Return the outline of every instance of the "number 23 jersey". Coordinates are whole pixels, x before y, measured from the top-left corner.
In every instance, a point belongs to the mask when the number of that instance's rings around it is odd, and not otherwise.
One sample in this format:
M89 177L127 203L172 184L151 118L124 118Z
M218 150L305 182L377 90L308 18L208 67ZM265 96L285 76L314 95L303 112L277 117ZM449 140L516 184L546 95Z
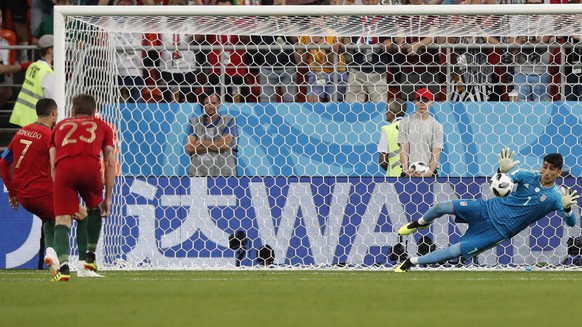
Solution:
M103 148L108 145L114 148L113 141L113 133L111 127L103 120L94 116L81 116L79 117L67 118L56 124L53 130L50 147L56 147L55 167L63 158L82 157L88 157L95 158L96 161L100 160L100 155Z

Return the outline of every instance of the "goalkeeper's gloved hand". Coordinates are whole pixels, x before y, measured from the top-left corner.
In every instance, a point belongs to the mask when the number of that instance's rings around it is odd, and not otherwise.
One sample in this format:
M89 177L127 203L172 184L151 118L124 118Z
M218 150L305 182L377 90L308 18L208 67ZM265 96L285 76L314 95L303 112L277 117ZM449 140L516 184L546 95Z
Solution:
M561 190L562 198L562 204L564 208L566 211L570 211L571 204L572 205L577 204L577 199L581 196L579 195L578 195L576 190L572 190L571 186L567 188L561 187L560 190Z
M506 148L502 150L500 154L498 155L500 167L499 169L501 173L506 173L520 163L520 161L513 161L513 157L515 156L515 151L514 151L510 153L510 150L507 146Z

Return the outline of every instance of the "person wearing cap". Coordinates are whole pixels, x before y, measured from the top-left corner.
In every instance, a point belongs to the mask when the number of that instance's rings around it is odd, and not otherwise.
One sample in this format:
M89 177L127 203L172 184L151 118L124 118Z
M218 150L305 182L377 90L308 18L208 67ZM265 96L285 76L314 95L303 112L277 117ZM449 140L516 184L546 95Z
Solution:
M400 159L403 170L402 176L417 177L427 177L436 176L441 152L443 148L443 127L431 114L429 110L434 101L434 96L430 90L426 88L422 88L416 91L415 100L415 112L409 116L402 119L399 126L399 130L397 141L400 146ZM423 163L430 168L424 172L419 172L413 169L410 169L411 163Z
M400 147L397 142L397 138L399 129L399 125L406 112L406 106L400 99L396 99L386 106L386 118L389 123L381 128L381 137L377 147L379 154L379 162L381 166L386 172L386 176L395 177L399 177L402 173L402 169L400 161Z
M54 72L52 67L53 55L53 48L54 40L53 35L45 35L40 38L38 42L40 49L40 59L30 65L26 71L24 81L20 92L17 99L10 119L10 123L21 126L25 126L37 121L36 106L37 101L42 98L53 98Z

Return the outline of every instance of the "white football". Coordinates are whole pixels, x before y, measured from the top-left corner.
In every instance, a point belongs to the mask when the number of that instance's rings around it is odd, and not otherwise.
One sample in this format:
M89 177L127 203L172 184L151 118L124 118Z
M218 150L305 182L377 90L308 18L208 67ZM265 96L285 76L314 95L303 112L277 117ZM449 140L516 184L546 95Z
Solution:
M429 171L429 166L422 162L412 162L409 167L411 170L415 170L417 172L421 174L423 174Z
M491 178L490 183L490 189L493 194L498 197L505 197L509 195L513 190L514 186L514 182L510 176L504 173L497 173Z

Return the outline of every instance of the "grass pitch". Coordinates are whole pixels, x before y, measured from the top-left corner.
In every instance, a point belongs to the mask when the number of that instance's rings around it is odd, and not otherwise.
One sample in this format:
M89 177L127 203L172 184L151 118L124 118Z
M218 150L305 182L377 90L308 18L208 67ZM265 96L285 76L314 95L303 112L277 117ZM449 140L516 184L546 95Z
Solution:
M577 326L578 311L581 304L582 272L489 272L423 271L400 274L384 271L113 271L102 272L107 278L93 279L78 279L73 272L73 279L65 283L50 283L49 272L4 270L0 272L0 326L236 326L513 326Z

